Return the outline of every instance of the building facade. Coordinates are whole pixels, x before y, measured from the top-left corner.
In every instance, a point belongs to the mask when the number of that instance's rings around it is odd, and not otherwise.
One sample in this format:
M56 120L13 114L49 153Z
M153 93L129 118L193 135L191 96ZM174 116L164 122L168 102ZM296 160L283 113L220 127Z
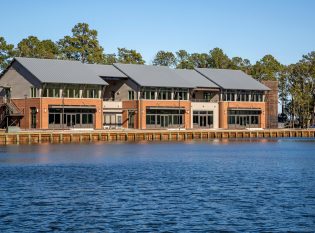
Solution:
M23 129L72 129L81 128L102 129L103 90L107 83L91 72L79 62L71 61L52 60L44 59L16 58L6 70L2 74L0 80L0 85L5 86L10 88L10 96L3 96L4 99L10 100L10 104L14 106L19 110L22 117L19 122L19 126Z
M255 80L250 76L239 70L215 69L210 69L198 68L195 70L215 83L220 87L219 108L219 128L226 129L262 128L266 128L266 95L270 90L268 87Z
M106 65L94 64L85 64L75 61L23 58L15 58L10 65L0 76L0 82L2 101L1 109L0 123L2 127L17 124L23 129L192 129L219 129L276 128L277 104L277 82L260 83L241 71L235 70L213 69L203 69L197 68L193 70L177 69L171 69L167 67L145 65L123 64Z

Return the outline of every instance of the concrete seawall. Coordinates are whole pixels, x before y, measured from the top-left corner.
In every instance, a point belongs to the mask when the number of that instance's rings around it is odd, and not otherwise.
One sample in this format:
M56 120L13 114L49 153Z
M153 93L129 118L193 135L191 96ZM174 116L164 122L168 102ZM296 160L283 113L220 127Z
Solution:
M76 131L71 130L59 131L24 131L16 133L0 133L0 145L21 144L59 143L75 143L86 142L109 141L139 141L143 140L154 141L186 140L203 139L230 138L302 138L315 138L315 129L273 129L271 130L112 130Z

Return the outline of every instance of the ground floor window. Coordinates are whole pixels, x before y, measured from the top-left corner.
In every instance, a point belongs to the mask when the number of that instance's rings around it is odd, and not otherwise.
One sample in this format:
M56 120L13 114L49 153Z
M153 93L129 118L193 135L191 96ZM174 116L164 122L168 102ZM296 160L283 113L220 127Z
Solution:
M229 128L260 128L260 120L261 110L253 110L247 109L249 110L228 110L228 124Z
M94 128L95 116L95 109L80 109L70 108L72 109L66 108L65 109L59 108L49 108L49 119L48 117L49 128L54 128L58 129L67 128Z
M184 127L184 116L185 110L183 109L177 110L179 109L147 109L146 112L146 127L149 128L173 128Z
M108 112L104 113L104 126L107 128L120 128L122 125L122 114L120 113L106 113Z
M193 111L193 127L196 128L213 128L213 111Z

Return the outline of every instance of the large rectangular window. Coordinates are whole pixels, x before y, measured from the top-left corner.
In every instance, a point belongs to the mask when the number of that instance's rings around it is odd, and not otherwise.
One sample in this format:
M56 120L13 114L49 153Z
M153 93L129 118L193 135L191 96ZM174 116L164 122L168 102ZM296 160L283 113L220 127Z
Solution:
M188 98L188 90L186 89L177 89L176 91L175 89L174 95L174 99L176 100L180 99L181 100L187 100Z
M260 120L261 110L256 110L250 109L244 110L246 109L239 110L235 109L237 110L228 110L228 122L229 128L259 128L260 126Z
M235 93L233 92L228 92L224 95L226 95L226 101L234 101L235 99Z
M98 88L89 87L88 85L88 87L84 87L82 90L82 94L81 98L98 98L100 97L99 94ZM74 96L78 96L79 98L80 94L80 90L79 89L75 89Z
M149 128L171 128L184 127L184 116L185 110L183 109L178 110L176 109L149 109L149 107L146 111L146 127Z
M43 89L43 97L47 97L58 98L60 97L60 89L56 87L57 88L52 87L48 87L48 88Z
M99 98L97 89L87 88L84 90L83 89L83 93L82 98Z
M146 90L144 93L144 98L150 100L154 100L155 98L155 90Z
M251 102L249 101L256 102L262 102L263 100L263 92L261 91L249 91L241 90L243 91L235 90L236 91L230 90L225 90L221 92L222 97L222 101L234 101Z
M67 108L66 109L58 108L49 108L49 114L48 118L49 128L61 129L62 128L93 128L94 126L94 119L95 109L79 109L75 108L71 109Z
M71 84L63 85L59 84L61 85L44 85L43 92L42 90L42 95L43 97L47 97L60 98L60 97L65 98L100 98L100 87L96 86L87 86Z
M67 87L69 88L64 88L63 91L63 96L66 98L79 98L79 89L74 87Z
M158 91L158 99L161 100L171 100L172 98L172 90L170 89L162 89Z
M193 127L196 128L212 128L213 126L213 111L193 111Z

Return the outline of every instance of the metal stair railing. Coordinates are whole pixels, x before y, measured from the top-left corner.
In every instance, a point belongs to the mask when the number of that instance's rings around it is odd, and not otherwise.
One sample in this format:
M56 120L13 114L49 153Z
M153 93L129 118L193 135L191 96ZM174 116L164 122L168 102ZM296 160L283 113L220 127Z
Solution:
M0 107L2 111L1 110L0 117L0 127L2 127L4 122L6 121L8 117L13 116L21 116L23 115L19 109L13 102L9 101L5 101L1 103L0 102ZM15 121L17 120L13 120L12 123L10 120L10 126L17 122Z
M22 115L22 113L19 109L14 103L14 102L11 101L6 104L10 110L10 113L16 115Z

